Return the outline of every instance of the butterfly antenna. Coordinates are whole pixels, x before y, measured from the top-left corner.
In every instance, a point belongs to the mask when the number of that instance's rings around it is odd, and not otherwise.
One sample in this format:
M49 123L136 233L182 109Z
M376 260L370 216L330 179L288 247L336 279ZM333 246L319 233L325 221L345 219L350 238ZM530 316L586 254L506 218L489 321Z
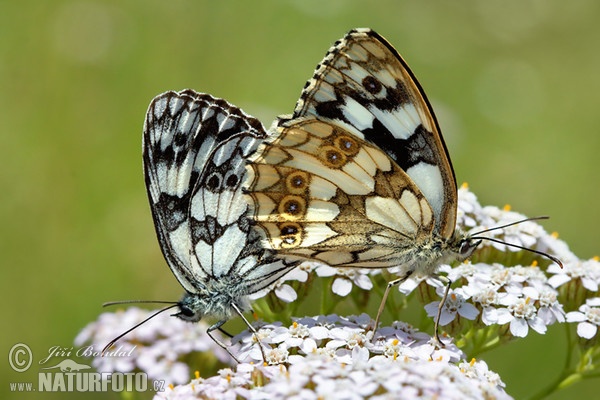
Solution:
M173 301L151 300L125 300L123 301L116 301L106 302L102 304L102 307L106 307L114 305L131 304L140 304L138 303L147 304L176 304L178 303Z
M559 265L562 270L563 264L558 258L551 255L545 252L529 248L515 244L506 242L498 239L478 235L492 231L502 229L525 222L542 220L549 219L549 216L539 216L527 218L503 225L487 229L477 232L470 236L471 239L480 240L486 240L506 245L512 247L538 254L547 258Z
M154 313L153 314L124 332L110 341L102 350L101 355L104 356L104 353L111 347L120 339L137 328L158 315L168 310L178 306L178 303L157 301L150 301L156 303L171 303L171 305L160 310ZM141 301L133 300L135 301L113 302L106 303L102 306L105 306L115 304L123 304L141 302L145 301ZM149 301L145 303L150 303Z
M496 230L499 230L515 225L530 221L544 220L549 219L549 216L538 216L536 217L532 217L519 220L503 225L483 230L472 234L472 236L474 236Z

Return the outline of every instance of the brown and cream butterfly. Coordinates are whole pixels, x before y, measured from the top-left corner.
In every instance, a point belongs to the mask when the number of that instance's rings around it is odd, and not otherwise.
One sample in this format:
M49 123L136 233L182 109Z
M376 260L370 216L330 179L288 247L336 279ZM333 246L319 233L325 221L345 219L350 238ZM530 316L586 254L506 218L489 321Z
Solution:
M376 326L390 288L413 274L425 276L434 275L441 264L467 259L481 241L456 229L457 187L453 168L433 110L416 78L398 52L382 37L370 29L356 29L334 44L307 83L291 117L280 117L271 130L271 134L249 160L247 190L253 208L252 217L264 235L263 245L287 259L316 260L331 266L369 268L402 267L400 277L389 284L376 319Z

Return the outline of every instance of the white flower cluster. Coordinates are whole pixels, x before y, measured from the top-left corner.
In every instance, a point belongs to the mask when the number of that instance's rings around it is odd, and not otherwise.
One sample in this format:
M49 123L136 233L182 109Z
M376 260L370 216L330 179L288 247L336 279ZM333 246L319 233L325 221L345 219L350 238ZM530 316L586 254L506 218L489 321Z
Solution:
M554 274L547 282L555 288L573 285L577 286L572 289L577 292L577 288L595 293L599 293L600 281L600 259L596 257L589 260L577 260L566 263L562 269L554 265L548 266L548 272Z
M339 399L421 399L425 398L454 399L482 398L511 399L495 382L496 375L489 371L484 362L477 362L472 364L464 363L457 366L435 361L406 362L402 360L381 360L373 361L369 359L366 349L356 349L352 364L341 364L321 355L311 355L288 367L280 366L258 366L250 364L240 364L235 371L230 369L221 370L219 375L207 379L197 378L186 385L176 386L156 395L155 399L185 400L194 398L213 399L292 399L296 400Z
M283 362L292 363L309 354L316 353L325 354L341 363L350 363L352 350L356 347L366 347L370 352L392 358L403 357L424 360L436 359L456 362L465 356L454 344L441 349L431 343L431 336L416 330L408 324L397 323L392 327L382 327L378 329L375 338L371 338L373 321L366 313L359 316L341 317L333 314L326 316L308 317L295 319L290 327L285 327L278 323L264 325L258 329L258 340L263 347L266 357L265 363L276 365ZM263 362L261 351L254 336L245 331L232 339L233 351L242 362Z
M448 277L453 281L464 283L461 287L451 290L447 299L443 306L440 321L441 326L447 325L459 316L472 320L476 319L481 309L481 322L488 326L494 324L503 325L509 323L512 336L523 337L527 335L530 327L539 333L545 333L547 325L565 321L563 307L558 301L558 292L548 284L546 276L537 266L522 267L524 266L507 267L497 264L477 264L464 264L448 271ZM435 316L440 302L434 302L425 306L429 316ZM438 287L437 291L441 297L444 288ZM470 300L473 304L466 302Z
M100 372L120 372L143 371L152 379L161 379L176 385L157 395L157 398L191 398L200 392L204 398L289 398L308 399L321 397L350 399L407 397L416 395L444 398L484 397L509 398L498 375L490 371L483 361L464 362L464 355L454 344L441 348L433 344L431 337L402 322L378 330L375 339L371 340L373 320L366 314L344 318L334 315L297 319L287 328L280 323L263 325L259 330L259 342L247 329L232 339L232 350L243 362L235 371L229 368L221 370L217 376L205 379L197 377L190 382L191 371L185 361L200 353L216 353L223 362L232 362L231 358L205 334L206 325L202 323L190 324L164 313L158 315L121 339L116 345L123 351L131 354L127 357L96 356L91 363ZM100 348L116 336L150 316L153 312L131 308L126 311L102 314L97 321L88 325L76 338L76 345L91 343ZM259 345L263 347L267 359L264 365Z
M498 375L489 371L483 361L466 362L464 353L445 335L443 348L428 335L403 322L395 322L390 326L379 327L373 336L373 320L366 314L344 318L333 314L294 319L289 327L277 322L270 324L255 324L258 334L254 335L247 330L232 338L230 350L243 362L232 369L222 369L217 376L190 380L191 372L200 364L203 371L215 371L225 365L232 365L234 360L206 334L207 325L203 322L192 324L170 316L168 312L159 314L119 340L106 358L98 355L105 344L150 317L151 312L130 307L127 311L103 314L80 333L75 341L77 345L92 344L96 354L92 364L100 372L120 372L143 371L152 379L159 379L176 385L159 394L156 398L241 398L245 399L288 398L300 399L329 398L359 399L368 398L509 398ZM465 340L469 331L487 329L491 341L505 335L524 337L532 330L545 334L548 325L565 322L576 325L580 342L588 346L594 345L600 323L600 259L579 260L555 234L549 234L536 222L530 221L480 234L476 232L524 219L522 215L503 209L480 206L474 194L464 187L459 190L458 225L473 235L490 237L553 255L563 262L563 267L553 264L543 268L537 266L538 256L504 244L484 240L474 257L474 263L464 263L453 268L443 264L439 270L454 283L441 309L439 323L467 351L479 351ZM329 279L331 290L340 297L351 296L356 290L369 291L381 290L386 277L393 276L399 269L343 269L306 262L271 287L253 295L250 299L264 301L261 297L269 296L293 307L310 294L313 276ZM413 292L425 299L427 315L436 318L440 302L431 300L443 296L446 285L435 277L412 277L398 287L406 295ZM230 342L218 332L212 332L223 342ZM276 311L269 318L280 319ZM132 354L126 358L117 354ZM330 302L334 306L339 297Z
M156 395L158 399L188 399L198 395L207 399L262 399L266 398L311 399L326 398L343 399L434 398L454 399L475 398L489 398L506 399L510 398L503 390L504 385L497 374L491 372L483 361L461 361L463 354L454 345L441 349L431 344L431 337L415 330L404 324L381 328L378 332L377 339L372 342L367 339L371 333L367 328L374 322L366 315L345 318L331 315L298 319L289 327L283 327L279 324L267 325L259 330L260 340L266 351L268 365L261 366L261 354L253 337L246 331L233 339L240 358L257 362L239 364L236 370L224 369L216 376L204 379L198 377L187 384L175 387Z
M132 307L124 311L101 314L97 320L87 325L75 339L75 345L80 346L85 344L92 345L96 355L91 363L98 372L130 372L136 370L145 371L150 379L164 380L168 383L180 384L189 381L190 374L189 365L182 360L186 355L203 352L214 354L222 363L232 363L232 358L206 334L208 326L203 322L192 324L163 312L141 325L121 339L103 357L99 354L108 342L148 318L153 312ZM124 357L117 355L130 353L132 355ZM222 339L218 332L212 332L217 337Z

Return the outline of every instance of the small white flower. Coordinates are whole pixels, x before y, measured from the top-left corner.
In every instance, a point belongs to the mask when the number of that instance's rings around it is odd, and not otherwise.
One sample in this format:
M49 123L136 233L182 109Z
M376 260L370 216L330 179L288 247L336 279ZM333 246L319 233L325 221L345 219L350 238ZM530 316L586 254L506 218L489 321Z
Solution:
M482 206L478 202L476 195L463 185L462 187L458 189L457 223L461 226L468 228L479 226L488 225L492 222L483 212Z
M532 282L545 283L548 279L542 270L538 267L534 265L530 266L524 266L518 265L510 268L512 272L512 280L513 282L521 284L525 282Z
M247 330L242 331L231 339L231 343L234 344L234 352L240 361L246 361L253 360L261 363L263 360L261 349L259 345L264 346L271 343L275 343L273 339L273 332L277 330L278 331L281 324L280 322L276 322L276 323L263 326L258 329L255 335Z
M272 332L272 339L273 343L284 343L289 348L295 347L301 350L305 354L313 352L317 347L317 340L323 339L323 328L318 326L310 327L294 320L293 325L288 328L279 327Z
M464 362L460 363L459 367L463 373L467 376L471 378L482 378L486 379L489 383L495 387L505 387L505 385L502 381L497 373L490 371L486 363L483 360L477 361L473 358L470 363Z
M482 272L478 265L471 264L469 261L462 263L454 268L450 268L447 273L447 276L450 281L455 282L462 278L466 278L469 279ZM440 268L440 272L442 272L442 268Z
M538 315L543 319L545 324L549 325L555 322L565 322L565 313L563 309L563 305L559 303L557 296L558 296L558 292L547 285L545 285L540 291L538 300L540 305L538 312Z
M587 339L593 338L596 334L600 325L600 297L589 299L587 299L585 304L579 307L579 311L570 312L566 314L566 322L578 322L577 329L578 336Z
M325 277L336 276L336 277L332 285L332 292L343 297L347 296L352 291L353 284L361 289L366 290L372 289L373 284L369 275L370 271L352 268L335 268L325 265L320 265L316 270L317 275L320 277Z
M490 282L500 287L507 285L512 281L512 268L507 268L499 264L493 264L489 276Z
M510 322L510 330L512 335L518 337L523 337L527 336L529 327L542 334L546 332L546 326L543 320L537 315L537 311L531 298L527 297L528 298L517 298L508 308L514 318Z
M439 322L440 326L445 326L454 320L459 315L470 320L474 320L479 313L476 307L465 301L470 297L460 288L456 289L451 289L442 307ZM425 306L428 316L433 317L437 316L440 301L435 301ZM444 288L438 291L439 296L443 296Z
M383 347L383 353L386 357L394 359L394 360L400 357L409 357L415 359L417 357L414 351L400 342L397 338L387 342Z
M498 322L498 318L497 309L493 306L499 303L500 296L497 290L499 286L493 285L489 285L483 288L473 287L469 286L463 287L464 291L472 296L473 301L479 304L482 308L482 314L481 319L484 324L489 326Z
M276 348L272 349L265 352L266 361L270 365L276 365L281 364L287 361L289 353L285 344L281 344Z

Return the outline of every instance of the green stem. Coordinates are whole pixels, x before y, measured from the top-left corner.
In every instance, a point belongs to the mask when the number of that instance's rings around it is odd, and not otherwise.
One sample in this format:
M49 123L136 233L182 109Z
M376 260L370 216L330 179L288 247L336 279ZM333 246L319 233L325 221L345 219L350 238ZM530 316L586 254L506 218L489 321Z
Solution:
M321 315L328 315L332 313L336 306L339 301L339 296L333 293L331 289L333 280L335 278L328 278L323 280L322 284L321 305Z
M581 377L583 379L593 379L600 378L600 371L596 371L596 372L582 374Z
M327 307L326 302L326 300L329 296L328 289L329 285L328 284L330 280L328 279L323 279L321 283L321 287L320 306L320 314L323 315L327 315L325 311Z

